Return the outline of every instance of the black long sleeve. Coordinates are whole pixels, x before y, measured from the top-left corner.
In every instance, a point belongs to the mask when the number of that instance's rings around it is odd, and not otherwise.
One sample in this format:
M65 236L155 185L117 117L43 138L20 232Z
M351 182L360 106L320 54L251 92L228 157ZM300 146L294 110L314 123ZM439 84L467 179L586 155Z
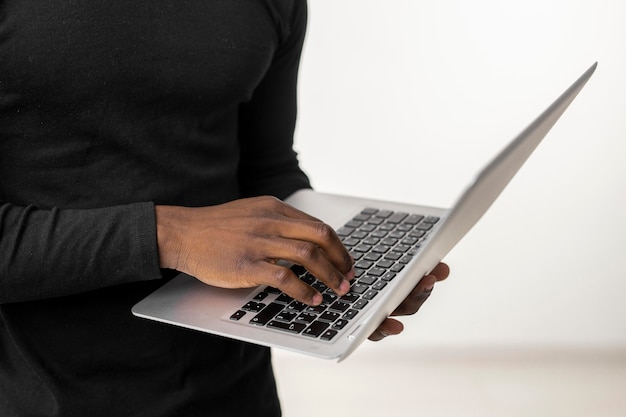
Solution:
M160 277L155 244L154 207L149 203L138 203L101 209L61 210L56 208L47 210L33 206L19 207L9 204L0 205L0 251L3 255L0 285L0 303L15 302L68 295L136 281L140 279L154 279Z
M278 415L279 408L267 349L133 318L130 307L161 284L154 218L154 204L197 206L218 204L248 195L270 194L282 197L309 185L292 149L298 64L306 25L305 0L145 0L126 2L99 0L63 0L51 3L10 0L0 3L0 415L107 415Z

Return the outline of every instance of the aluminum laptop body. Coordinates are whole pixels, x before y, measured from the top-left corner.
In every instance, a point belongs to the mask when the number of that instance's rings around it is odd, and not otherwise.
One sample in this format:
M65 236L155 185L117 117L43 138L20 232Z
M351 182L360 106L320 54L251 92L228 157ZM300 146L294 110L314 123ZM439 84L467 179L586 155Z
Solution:
M260 288L231 290L212 287L184 274L179 275L141 301L132 308L132 313L139 317L266 346L277 347L322 358L343 360L358 347L403 300L424 276L431 271L483 215L563 113L595 71L597 62L586 71L553 103L473 178L452 208L447 209L321 193L310 190L302 190L289 197L286 202L324 221L338 230L366 208L408 213L418 213L429 218L438 219L411 258L393 280L385 283L385 289L360 310L355 319L349 322L342 321L343 328L330 340L309 337L288 330L285 323L273 321L286 328L279 329L250 325L254 313L241 312L242 305L266 289ZM232 320L232 314L239 311L246 316L240 320Z

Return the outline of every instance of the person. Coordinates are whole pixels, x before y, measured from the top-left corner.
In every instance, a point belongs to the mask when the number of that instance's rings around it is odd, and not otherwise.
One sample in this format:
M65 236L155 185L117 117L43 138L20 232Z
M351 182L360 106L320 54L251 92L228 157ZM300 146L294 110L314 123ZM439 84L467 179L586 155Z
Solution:
M269 349L133 317L129 308L181 270L209 284L231 288L270 284L311 305L320 304L319 294L275 261L281 259L303 265L339 294L347 293L354 274L352 258L330 227L280 201L298 189L311 187L292 147L296 113L296 82L307 17L305 0L141 0L126 2L83 0L44 2L6 0L0 3L0 414L4 416L278 416L280 409ZM395 313L413 315L427 298L436 281L447 278L448 266L441 264L420 283ZM403 324L390 318L370 337L373 341L401 332Z

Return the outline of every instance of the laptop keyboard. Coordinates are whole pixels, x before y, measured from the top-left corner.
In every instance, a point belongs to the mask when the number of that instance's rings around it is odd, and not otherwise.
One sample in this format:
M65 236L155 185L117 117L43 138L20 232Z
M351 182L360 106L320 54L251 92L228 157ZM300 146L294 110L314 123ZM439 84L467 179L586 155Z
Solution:
M301 266L295 265L291 268L301 280L317 289L323 296L323 304L313 307L297 301L273 287L266 286L254 294L248 302L230 316L230 320L254 326L263 326L280 331L328 341L336 337L367 305L384 291L388 285L412 258L417 252L422 242L439 219L438 217L370 208L366 208L336 232L355 260L355 278L352 282L350 292L340 297Z

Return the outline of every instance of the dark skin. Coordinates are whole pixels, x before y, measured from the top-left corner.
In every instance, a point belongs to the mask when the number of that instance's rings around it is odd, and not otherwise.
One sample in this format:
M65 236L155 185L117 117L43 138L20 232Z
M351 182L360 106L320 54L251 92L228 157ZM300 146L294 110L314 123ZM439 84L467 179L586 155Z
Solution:
M269 285L278 288L295 299L309 305L319 305L323 298L316 290L299 280L291 270L276 261L283 260L301 265L340 296L349 292L350 282L354 277L354 261L332 228L319 220L272 197L256 197L208 207L190 208L174 206L156 206L157 237L161 267L174 269L188 274L207 284L225 288L247 288L262 285ZM429 296L436 282L446 279L449 274L449 267L441 262L430 274L424 277L392 315L396 316L409 315L416 313ZM369 340L378 341L389 335L399 334L404 328L401 322L388 317L371 336Z

